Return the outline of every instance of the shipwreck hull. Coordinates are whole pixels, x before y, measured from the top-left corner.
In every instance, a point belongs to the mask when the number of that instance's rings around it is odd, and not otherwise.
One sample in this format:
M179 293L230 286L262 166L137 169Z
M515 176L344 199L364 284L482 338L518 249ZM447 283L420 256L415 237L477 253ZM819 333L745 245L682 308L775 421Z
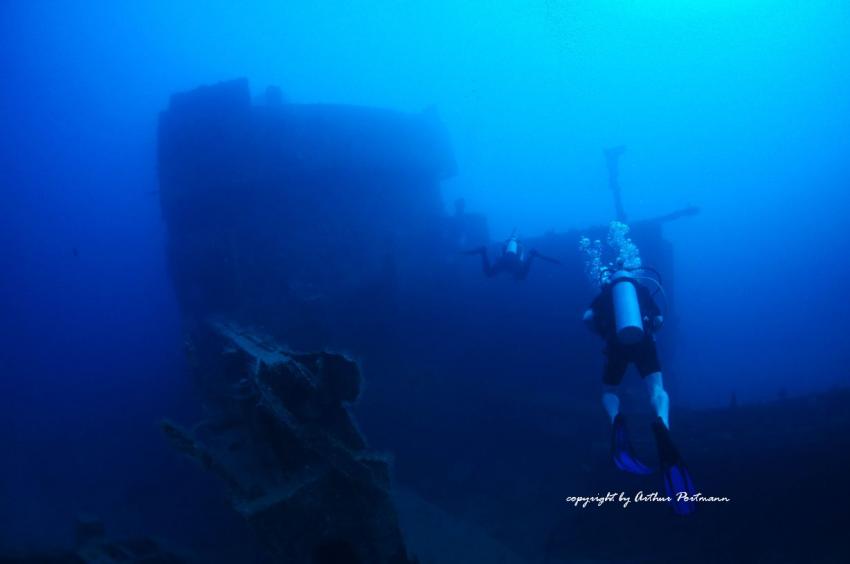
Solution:
M436 113L406 114L376 109L327 105L253 105L246 81L234 81L174 96L168 109L160 116L159 167L161 203L169 234L167 254L179 301L186 315L226 314L264 327L296 348L307 350L353 341L359 332L349 323L353 315L386 309L385 304L392 301L393 283L426 257L443 212L438 181L454 173L454 162Z

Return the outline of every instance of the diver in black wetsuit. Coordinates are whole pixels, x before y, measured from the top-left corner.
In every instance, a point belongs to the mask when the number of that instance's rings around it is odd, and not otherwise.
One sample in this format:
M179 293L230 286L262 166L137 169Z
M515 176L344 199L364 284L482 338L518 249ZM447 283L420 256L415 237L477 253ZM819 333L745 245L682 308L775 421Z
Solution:
M513 235L503 243L500 256L493 263L489 260L486 245L464 253L469 255L480 254L482 261L482 270L487 277L493 277L503 272L509 273L517 280L524 280L529 273L532 261L536 258L557 264L561 264L558 260L542 255L533 248L526 253L524 245L518 241L517 237Z
M603 375L605 390L603 394L603 404L613 422L619 412L619 399L615 392L616 387L620 384L630 363L635 365L641 377L645 380L652 404L658 416L668 427L669 399L663 387L661 367L657 352L654 333L660 329L663 324L663 315L646 287L640 284L635 284L640 310L643 316L643 338L632 344L623 344L617 336L613 298L612 294L613 284L608 283L604 286L584 315L584 320L590 329L604 339L606 346L604 352L606 359Z
M647 385L650 401L657 416L652 426L656 440L666 493L671 497L674 510L680 514L688 514L694 511L693 502L678 500L677 495L681 492L693 495L694 487L686 467L669 434L669 397L663 387L661 367L655 341L655 334L663 324L663 316L650 291L636 280L642 276L633 276L623 270L613 275L613 281L605 284L584 315L584 321L590 329L604 339L606 346L603 353L606 357L602 380L605 387L602 397L603 404L612 422L612 455L617 468L635 474L648 474L653 472L638 459L628 437L625 420L619 410L620 402L615 389L621 382L629 364L634 364ZM637 337L630 342L624 343L622 334L618 334L614 290L615 284L632 284L635 290L642 329L636 329Z

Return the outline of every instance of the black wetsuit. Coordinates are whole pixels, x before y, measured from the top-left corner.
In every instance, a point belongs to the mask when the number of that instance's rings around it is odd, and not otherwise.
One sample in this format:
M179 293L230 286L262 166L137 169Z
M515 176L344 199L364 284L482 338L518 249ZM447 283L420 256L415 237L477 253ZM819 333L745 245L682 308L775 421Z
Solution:
M612 285L607 284L593 301L590 307L593 312L592 329L606 341L605 353L606 359L603 375L603 382L607 385L616 386L621 382L629 363L634 363L641 377L661 371L661 365L658 357L651 320L662 313L646 287L636 283L638 299L644 322L644 338L637 343L629 345L621 344L617 338L612 293Z
M524 280L531 268L531 257L524 260L520 258L514 253L503 253L492 265L487 257L487 253L481 253L481 266L487 276L491 278L503 272L508 272L514 275L517 280Z
M517 253L511 253L507 252L503 249L501 256L493 263L491 263L487 254L486 247L479 250L482 257L482 270L487 277L493 277L503 272L507 272L511 274L518 280L522 280L526 278L530 270L532 260L537 256L537 252L533 250L526 254L523 249L519 248Z

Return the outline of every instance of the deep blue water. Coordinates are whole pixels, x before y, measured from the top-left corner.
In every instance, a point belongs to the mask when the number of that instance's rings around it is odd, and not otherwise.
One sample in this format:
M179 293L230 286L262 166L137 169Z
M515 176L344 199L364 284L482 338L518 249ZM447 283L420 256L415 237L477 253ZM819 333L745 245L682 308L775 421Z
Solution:
M176 508L164 517L155 510L160 471L177 484L196 484L194 467L176 462L155 428L159 416L197 410L185 373L179 312L164 258L165 231L157 195L156 120L172 93L245 75L258 96L268 84L280 85L288 102L357 104L414 112L435 105L452 139L459 173L442 186L446 208L458 196L489 218L493 239L506 238L515 226L525 236L605 224L614 214L600 149L621 143L629 146L621 166L624 203L632 219L650 218L696 204L702 213L665 226L665 236L675 247L679 344L676 404L700 407L726 406L732 393L744 404L847 386L850 355L846 216L850 205L850 6L845 2L572 2L551 0L527 2L264 2L4 2L0 10L0 67L2 71L0 240L4 265L0 277L0 442L5 453L0 468L0 547L63 543L73 514L86 511L106 516L117 531L180 531L185 539L205 538L202 525L188 524L193 508Z

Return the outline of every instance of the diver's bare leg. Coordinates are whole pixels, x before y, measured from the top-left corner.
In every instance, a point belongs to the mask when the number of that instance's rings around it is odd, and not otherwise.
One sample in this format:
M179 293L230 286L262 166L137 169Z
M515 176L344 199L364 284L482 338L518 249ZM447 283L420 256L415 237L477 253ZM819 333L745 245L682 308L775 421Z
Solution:
M537 255L536 251L532 250L529 254L527 259L523 261L522 265L518 274L517 275L517 279L523 280L528 276L531 266L532 262Z
M646 376L645 380L649 396L650 402L659 418L661 419L665 426L669 429L669 396L663 387L662 372L655 372Z
M616 387L605 385L602 397L602 403L612 423L618 414L619 412L620 400L616 393Z

